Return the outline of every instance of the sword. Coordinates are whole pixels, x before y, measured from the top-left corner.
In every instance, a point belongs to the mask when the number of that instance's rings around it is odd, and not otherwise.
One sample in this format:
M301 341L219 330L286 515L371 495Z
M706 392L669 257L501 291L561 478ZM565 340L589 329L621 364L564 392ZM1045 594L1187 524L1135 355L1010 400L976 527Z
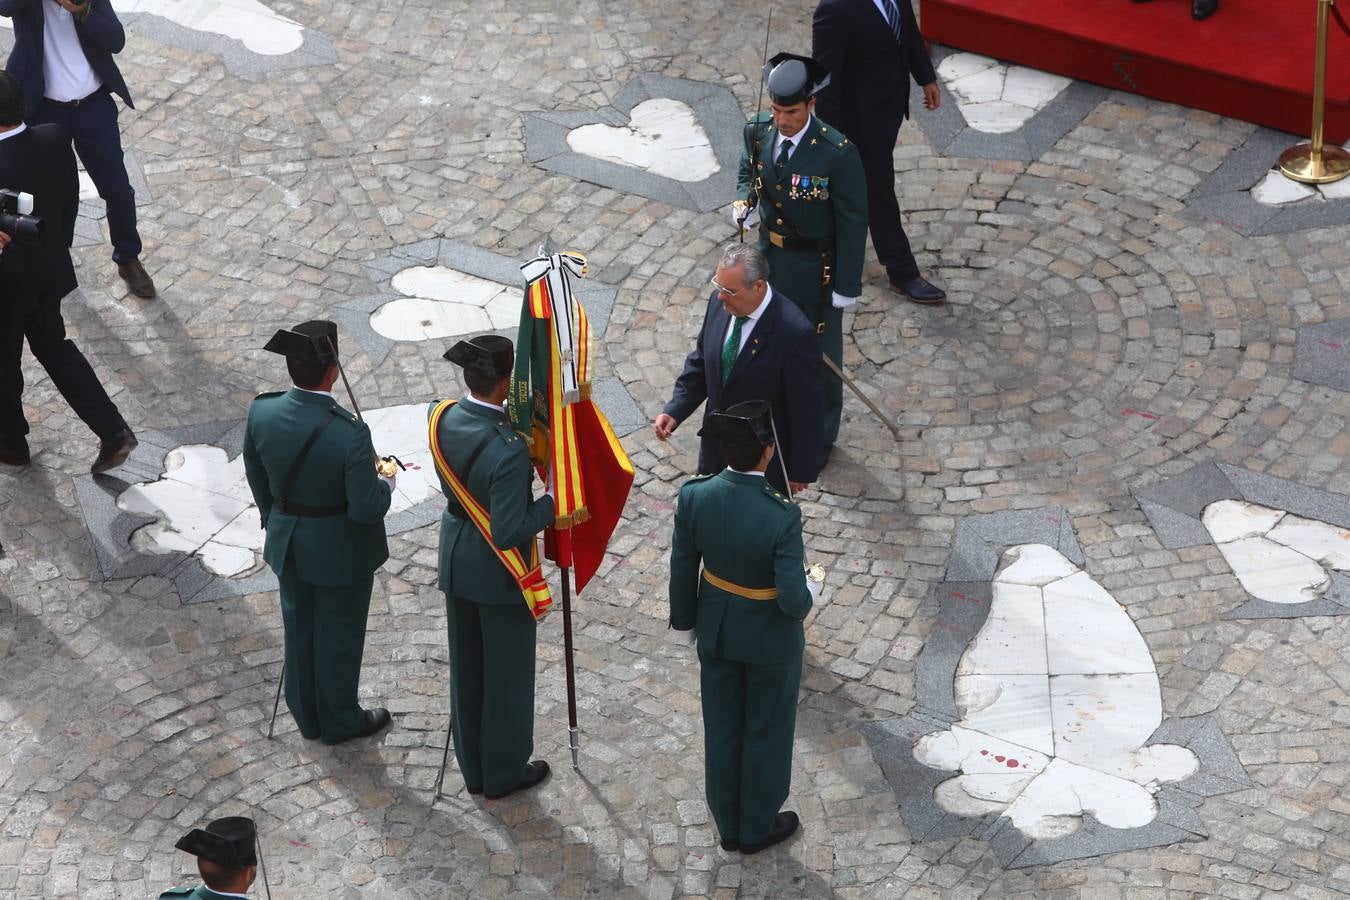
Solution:
M793 501L793 496L782 450L782 446L779 441L775 423L771 407L769 408L771 429L773 434L775 447L775 455L779 462L784 479L784 486L789 502Z
M755 136L753 142L745 142L751 144L746 148L750 153L749 165L752 178L754 177L754 168L760 152L760 139L757 121L761 112L765 77L768 60L768 52L773 10L770 6L766 23L766 31L761 68L761 78L755 115L746 128L751 130ZM747 200L742 215L738 217L738 241L743 243L746 230L745 223L758 201L757 179L751 181L748 192L754 192L754 200Z
M325 334L322 338L337 367L355 414L358 420L363 420L362 414L351 387L343 366L337 353L336 348L329 336ZM406 466L396 457L392 456L381 458L377 453L373 453L376 471L383 477L389 478L396 474L397 469L406 470Z
M827 355L822 352L822 359L829 369L862 400L872 412L891 432L898 443L902 440L898 427L880 411L878 407L864 394L853 380Z

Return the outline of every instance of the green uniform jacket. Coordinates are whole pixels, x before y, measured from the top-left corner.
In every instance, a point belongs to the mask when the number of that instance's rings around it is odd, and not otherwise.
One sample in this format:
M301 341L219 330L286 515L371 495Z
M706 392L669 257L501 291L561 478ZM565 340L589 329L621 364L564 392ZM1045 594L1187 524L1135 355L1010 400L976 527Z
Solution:
M723 659L755 664L775 664L800 660L804 646L802 621L813 605L805 577L800 509L775 491L762 476L744 474L727 469L716 475L692 479L681 488L676 509L671 558L670 586L671 626L680 631L696 626L699 652ZM701 564L718 577L748 589L777 588L777 600L750 600L713 586L701 578Z
M759 248L768 256L772 286L810 313L824 297L824 306L829 306L828 293L822 293L822 259L819 250L790 251L771 245L767 229L789 237L801 237L814 241L833 240L834 252L830 285L824 289L852 298L860 295L867 229L866 182L857 149L844 135L813 115L795 139L801 140L781 174L775 176L774 147L778 132L768 112L755 119L759 143L758 158L752 163L748 147L742 153L738 177L738 199L748 199L758 178L760 189L758 204L760 220ZM817 181L793 187L793 175Z
M234 900L234 895L224 895L212 890L204 885L195 888L183 887L174 888L159 894L159 900Z
M531 498L533 475L526 445L510 424L505 413L468 400L461 400L441 417L437 435L448 464L475 499L488 510L494 544L501 549L518 548L529 564L532 538L554 521L555 507L552 497ZM447 511L460 506L449 486L440 481L449 508L443 514L440 534L438 587L445 593L464 597L483 604L525 604L519 587L472 522ZM464 472L471 455L478 452L470 471Z
M344 586L369 575L389 557L383 519L391 504L391 491L374 469L374 453L368 426L340 406L328 395L293 388L286 392L260 394L250 406L243 452L247 478L266 530L264 560L280 577L289 553L300 581L319 586ZM315 427L333 409L337 413L310 450L287 499L311 507L347 506L345 514L304 518L284 513L274 505L292 464Z

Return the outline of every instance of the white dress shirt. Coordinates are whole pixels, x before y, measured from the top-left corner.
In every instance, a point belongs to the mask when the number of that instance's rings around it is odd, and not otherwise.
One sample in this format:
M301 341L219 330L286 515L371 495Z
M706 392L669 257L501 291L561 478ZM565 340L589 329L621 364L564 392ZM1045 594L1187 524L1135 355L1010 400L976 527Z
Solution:
M504 404L494 404L484 401L478 399L471 394L467 394L464 398L465 401L473 403L485 408L490 409L499 414L505 414L505 409Z
M747 315L748 320L743 324L740 335L740 341L737 351L737 357L746 345L755 326L769 304L773 296L772 288L766 284L766 292L764 298L757 308ZM735 324L736 316L731 316L723 340L724 347L730 336Z
M53 100L65 102L84 98L96 92L103 84L90 66L80 43L73 15L54 0L42 0L44 20L44 51L43 60L44 96Z
M793 142L787 151L789 160L794 155L803 139L810 134L814 123L814 115L809 115L806 123L802 129L790 137L784 136L781 130L777 130L773 150L773 161L775 166L784 140Z

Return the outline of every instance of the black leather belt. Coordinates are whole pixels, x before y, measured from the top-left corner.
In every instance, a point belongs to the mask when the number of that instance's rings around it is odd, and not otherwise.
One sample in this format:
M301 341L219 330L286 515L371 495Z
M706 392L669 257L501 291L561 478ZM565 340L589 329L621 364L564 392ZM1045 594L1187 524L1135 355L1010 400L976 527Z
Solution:
M335 516L344 514L349 507L346 502L339 506L315 507L289 500L278 499L275 506L284 514L305 518L318 518Z
M832 239L814 240L790 236L765 228L768 241L774 246L792 252L808 252L833 253L834 243Z
M57 100L47 97L42 98L44 102L63 107L77 107L107 92L101 88L82 98L66 101Z

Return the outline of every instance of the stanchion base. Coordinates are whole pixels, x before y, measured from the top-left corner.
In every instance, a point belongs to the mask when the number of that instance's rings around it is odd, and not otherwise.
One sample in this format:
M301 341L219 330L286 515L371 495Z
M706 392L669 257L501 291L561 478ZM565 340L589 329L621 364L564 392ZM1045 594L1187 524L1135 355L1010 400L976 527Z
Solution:
M1285 151L1280 157L1279 164L1282 174L1294 181L1307 184L1321 184L1335 182L1350 175L1350 153L1339 147L1332 145L1325 145L1322 149L1319 158L1314 158L1310 144L1300 144Z

